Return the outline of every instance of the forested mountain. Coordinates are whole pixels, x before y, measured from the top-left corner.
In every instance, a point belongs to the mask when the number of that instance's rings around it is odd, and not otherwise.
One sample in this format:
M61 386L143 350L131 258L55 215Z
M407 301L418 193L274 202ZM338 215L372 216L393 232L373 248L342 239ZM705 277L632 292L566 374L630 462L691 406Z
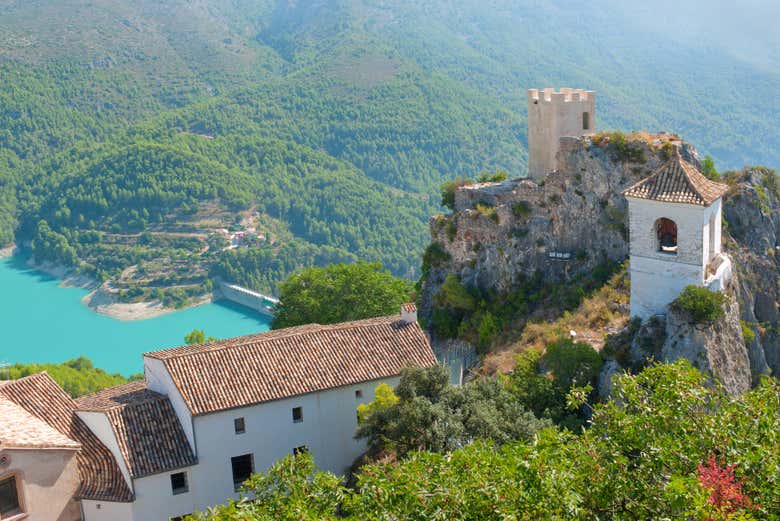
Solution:
M381 261L395 273L415 278L425 241L427 216L438 209L438 186L447 179L501 169L516 177L525 170L525 88L568 85L598 90L598 126L629 130L642 127L679 132L726 169L748 163L780 164L780 138L774 126L780 111L773 97L780 83L775 53L763 51L780 42L768 31L754 36L744 24L686 8L653 12L612 0L595 0L586 7L571 0L424 2L408 0L220 1L0 0L0 242L28 245L39 259L71 264L114 283L130 300L175 289L176 299L207 289L209 274L236 277L238 281L271 292L281 278L303 265L361 258ZM227 251L221 230L255 229L247 248ZM757 5L769 18L774 8ZM727 46L725 37L744 43Z

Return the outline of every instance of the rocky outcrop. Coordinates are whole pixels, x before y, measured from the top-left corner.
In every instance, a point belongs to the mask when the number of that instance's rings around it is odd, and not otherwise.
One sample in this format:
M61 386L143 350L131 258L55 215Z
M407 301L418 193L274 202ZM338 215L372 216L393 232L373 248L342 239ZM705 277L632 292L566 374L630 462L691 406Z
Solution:
M682 358L689 360L693 366L714 377L729 393L736 394L748 390L752 383L750 361L742 332L740 321L740 307L733 290L729 290L724 305L724 316L715 322L708 324L698 324L692 321L688 313L673 306L669 307L666 317L666 337L661 352L661 361L672 361Z
M778 198L778 175L767 168L747 168L734 179L735 185L724 201L724 217L730 239L724 242L732 257L739 282L736 289L740 304L741 319L755 332L755 338L747 346L754 383L761 374L780 374L780 314L777 309L780 298L780 219L780 202Z
M673 135L644 135L631 143L633 154L620 156L612 146L586 138L562 138L557 170L538 182L525 179L460 187L455 193L454 213L430 218L431 238L441 253L427 269L420 295L420 315L423 320L430 319L436 294L449 273L459 276L462 284L504 295L516 287L521 278L541 273L545 280L564 283L608 261L623 261L628 255L626 202L621 193L628 186L650 174L666 160L664 143L677 140ZM612 371L636 370L652 359L687 358L722 381L731 390L745 389L746 381L755 383L761 374L780 374L780 177L769 169L753 168L727 176L732 187L724 199L724 246L733 261L735 275L725 321L706 329L685 323L685 318L671 313L669 320L633 330L626 344L616 350L615 364L608 364ZM677 141L684 159L699 166L695 149ZM745 348L741 320L756 334Z
M748 390L753 382L749 350L744 341L740 318L740 307L737 297L740 281L732 279L723 307L724 313L722 318L712 323L695 323L686 311L679 309L673 305L669 306L665 316L655 316L640 326L634 320L622 331L608 339L602 354L606 359L599 378L599 395L604 398L612 392L612 376L626 371L637 372L653 360L669 362L683 358L689 360L691 364L721 383L728 392L735 394Z
M520 277L542 272L547 280L562 282L607 261L620 261L628 256L626 221L627 202L621 193L625 188L653 172L667 159L659 144L674 137L663 134L632 142L631 146L641 150L642 162L621 159L609 145L595 143L589 138L562 138L558 159L558 170L537 183L527 178L498 183L484 183L459 188L455 194L455 210L452 214L433 216L430 221L431 238L448 254L448 259L428 268L421 294L420 311L424 320L430 317L434 295L449 273L458 275L464 284L501 293L509 291ZM682 143L682 154L688 161L699 164L695 149Z

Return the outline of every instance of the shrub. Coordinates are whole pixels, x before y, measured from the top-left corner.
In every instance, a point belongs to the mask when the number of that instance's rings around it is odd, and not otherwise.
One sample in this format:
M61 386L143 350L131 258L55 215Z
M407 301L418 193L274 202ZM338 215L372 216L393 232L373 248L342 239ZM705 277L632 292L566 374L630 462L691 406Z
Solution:
M763 187L758 185L754 187L758 198L757 203L762 212L766 213L770 213L769 201L769 197Z
M501 170L498 170L492 174L486 172L481 174L478 179L478 183L498 182L502 182L506 180L508 176L506 172Z
M444 183L441 187L441 205L450 209L450 210L454 210L455 196L455 192L458 188L472 184L474 184L472 180L459 177L454 180Z
M431 267L440 267L451 258L450 254L446 251L440 243L432 242L426 249L423 255L422 266L422 273L425 274L429 271Z
M762 180L763 185L776 199L780 199L780 177L776 170L762 167L760 169L764 171L764 176Z
M702 163L702 172L708 179L715 180L719 180L720 176L715 167L714 161L711 156L707 155Z
M725 300L725 295L720 292L713 292L703 287L688 285L673 303L674 306L688 313L695 323L710 323L720 318L724 315L723 305Z
M457 226L454 219L453 219L448 222L447 227L447 236L449 241L452 242L455 238L457 235Z
M750 345L754 341L755 337L755 333L750 326L750 324L743 320L740 321L744 341L746 345Z
M640 163L645 162L644 154L642 148L636 143L629 142L622 133L618 132L613 133L611 143L614 147L617 158L622 161Z
M402 370L400 382L395 390L394 397L386 397L383 404L373 403L362 410L362 418L358 428L357 437L366 439L371 448L388 450L402 456L422 450L437 452L447 452L470 443L476 439L490 439L499 445L514 440L530 440L539 429L549 427L549 422L535 418L506 387L501 380L494 378L479 379L458 387L449 385L450 371L442 365L427 368L406 368Z
M670 141L666 141L661 148L662 153L665 159L670 159L674 156L675 147Z
M576 342L568 338L562 338L546 346L546 352L542 358L542 363L553 375L557 384L565 391L574 386L583 386L595 383L601 369L603 362L599 353L588 344L583 342Z
M513 214L517 217L527 217L531 214L532 210L531 205L526 201L519 201L514 204L512 208Z
M458 276L450 274L446 278L435 297L436 304L442 307L450 307L458 310L467 311L472 311L476 308L476 303L474 298L464 286L462 285Z
M453 338L457 337L460 320L458 316L446 309L434 309L432 315L432 328L435 334L439 338Z
M638 143L629 141L626 137L624 133L616 131L616 132L598 134L591 139L593 144L602 148L610 147L611 151L617 160L626 162L645 163L644 151Z
M485 215L496 223L499 224L499 217L496 212L495 208L484 202L476 203L475 209L478 215Z

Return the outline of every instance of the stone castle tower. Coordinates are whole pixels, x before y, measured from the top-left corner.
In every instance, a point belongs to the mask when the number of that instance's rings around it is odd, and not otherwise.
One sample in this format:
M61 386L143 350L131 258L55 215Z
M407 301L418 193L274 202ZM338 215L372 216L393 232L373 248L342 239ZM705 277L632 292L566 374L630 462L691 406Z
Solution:
M724 290L732 274L731 261L721 250L722 197L729 187L708 179L694 166L684 161L677 150L672 158L651 175L626 189L623 193L628 202L630 246L630 277L631 283L630 314L644 320L656 314L665 314L666 307L689 285L703 286L713 291Z
M596 124L595 117L595 92L580 89L562 88L556 93L553 88L533 89L528 90L528 162L529 178L539 179L556 169L556 156L559 149L559 141L561 137L568 136L578 137L595 133Z

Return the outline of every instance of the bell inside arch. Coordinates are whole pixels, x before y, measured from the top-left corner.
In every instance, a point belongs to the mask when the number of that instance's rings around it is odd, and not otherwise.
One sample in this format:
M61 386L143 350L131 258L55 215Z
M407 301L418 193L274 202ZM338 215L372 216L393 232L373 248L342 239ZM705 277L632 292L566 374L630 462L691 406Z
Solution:
M659 251L666 253L672 253L676 254L677 250L677 227L675 223L669 219L662 218L657 221L656 225L659 248Z

